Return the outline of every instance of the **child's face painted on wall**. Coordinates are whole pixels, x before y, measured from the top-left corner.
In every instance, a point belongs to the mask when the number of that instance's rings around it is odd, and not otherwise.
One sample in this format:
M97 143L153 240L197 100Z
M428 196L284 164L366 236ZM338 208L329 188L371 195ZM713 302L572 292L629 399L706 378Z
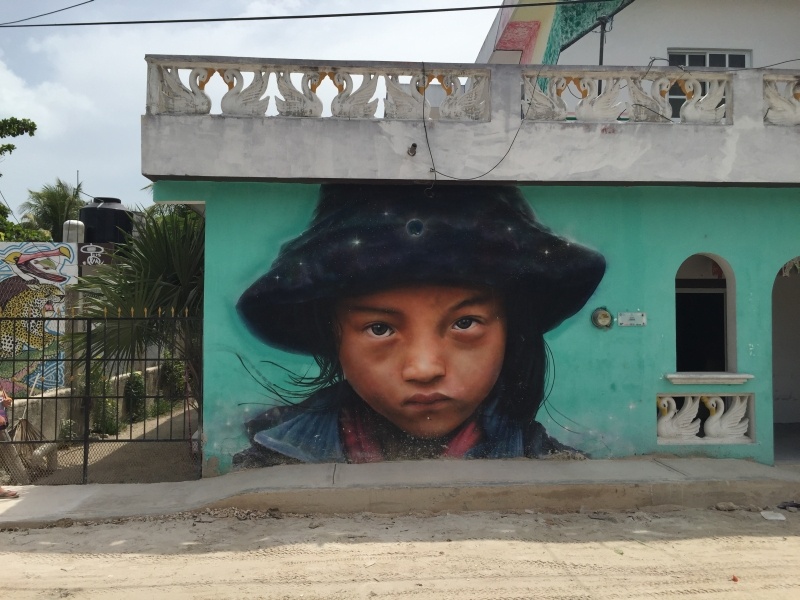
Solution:
M469 418L495 385L503 365L506 337L506 321L502 298L486 288L431 285L418 285L391 289L341 300L335 308L340 330L339 360L346 378L355 391L371 408L408 433L418 437L439 437L448 434Z

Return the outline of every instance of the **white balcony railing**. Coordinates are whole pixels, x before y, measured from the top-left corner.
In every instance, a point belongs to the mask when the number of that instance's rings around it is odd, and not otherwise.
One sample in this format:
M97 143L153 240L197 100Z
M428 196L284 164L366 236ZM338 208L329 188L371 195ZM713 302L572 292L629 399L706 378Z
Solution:
M359 63L211 57L148 56L147 110L142 122L142 172L151 179L198 178L268 180L410 180L457 179L529 182L612 182L800 184L800 170L796 169L797 133L800 126L800 71L757 69L541 66L416 63Z
M259 117L267 115L286 117L330 117L348 119L397 119L490 120L489 90L490 68L436 68L428 70L418 64L411 66L360 66L311 65L246 60L200 59L174 60L149 56L147 114L211 114L216 107L221 115ZM215 78L228 88L221 93L209 94L207 88Z
M772 124L784 126L795 126L800 125L800 74L781 73L781 74L768 73L764 75L765 122Z
M149 57L147 114L215 114L211 107L218 107L218 114L233 116L331 117L349 119L396 119L491 120L491 67L404 65L340 65L308 64L248 59ZM693 69L640 67L614 68L532 66L520 67L520 84L523 88L521 111L523 119L535 121L694 123L729 125L734 117L726 100L732 100L732 73L716 69ZM764 75L765 122L786 126L800 125L800 74L783 73ZM216 78L216 93L209 93L208 85ZM681 99L676 111L676 97Z
M522 73L524 92L522 110L525 119L540 121L614 122L623 121L662 123L680 122L723 125L732 122L725 100L731 97L731 73L714 71L690 72L674 68L619 68L531 67Z

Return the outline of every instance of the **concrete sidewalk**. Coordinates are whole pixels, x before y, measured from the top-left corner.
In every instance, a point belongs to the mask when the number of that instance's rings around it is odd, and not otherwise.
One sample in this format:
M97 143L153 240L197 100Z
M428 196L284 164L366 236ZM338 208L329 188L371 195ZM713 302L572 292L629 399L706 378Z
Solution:
M343 513L368 512L394 514L412 512L498 510L574 511L583 510L622 510L669 504L702 508L724 501L742 505L773 506L781 501L800 500L800 465L767 466L743 460L696 458L656 458L615 460L557 461L516 460L480 461L420 461L349 465L337 464L286 466L251 470L197 481L149 484L106 484L10 487L20 492L19 499L0 500L0 527L47 525L61 519L88 520L165 514L211 507L233 507L258 510L275 508L288 513Z

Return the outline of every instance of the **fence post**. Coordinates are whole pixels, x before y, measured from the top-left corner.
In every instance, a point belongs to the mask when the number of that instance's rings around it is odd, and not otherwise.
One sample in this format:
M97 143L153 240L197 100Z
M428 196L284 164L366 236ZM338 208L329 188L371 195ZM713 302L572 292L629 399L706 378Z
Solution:
M82 484L88 484L88 479L89 444L90 424L90 414L92 405L91 390L91 365L92 343L92 318L86 320L86 344L85 367L85 388L83 401L84 411L84 436Z

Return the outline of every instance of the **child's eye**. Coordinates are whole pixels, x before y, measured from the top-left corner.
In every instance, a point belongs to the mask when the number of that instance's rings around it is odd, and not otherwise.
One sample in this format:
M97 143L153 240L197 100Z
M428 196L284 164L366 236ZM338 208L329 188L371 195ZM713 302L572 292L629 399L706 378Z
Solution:
M368 331L373 335L377 337L386 337L392 333L392 329L387 324L383 323L375 323L368 326Z
M478 321L473 317L463 317L455 322L453 326L455 329L464 330L468 329L474 325Z

